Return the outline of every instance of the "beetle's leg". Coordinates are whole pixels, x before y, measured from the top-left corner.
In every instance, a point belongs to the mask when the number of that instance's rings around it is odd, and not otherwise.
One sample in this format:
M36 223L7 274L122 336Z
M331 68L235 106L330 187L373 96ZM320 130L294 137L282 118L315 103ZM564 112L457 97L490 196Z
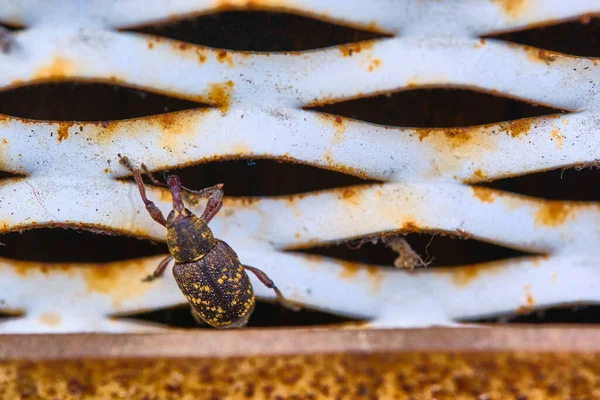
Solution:
M274 290L275 293L279 302L286 307L295 311L299 311L300 307L286 299L281 292L274 283L268 276L265 272L257 268L242 264L243 268L254 273L257 278L267 287Z
M135 180L140 194L147 210L152 218L161 225L166 226L166 221L162 213L158 207L151 201L147 198L144 184L139 169L134 168L127 157L120 157L120 163L130 170L133 174Z
M213 217L217 214L220 209L222 205L223 190L221 188L222 184L213 186L212 192L209 197L205 208L200 218L208 224Z
M150 282L162 276L165 270L169 263L173 258L173 256L169 255L164 259L160 262L158 266L152 274L143 279L144 282Z

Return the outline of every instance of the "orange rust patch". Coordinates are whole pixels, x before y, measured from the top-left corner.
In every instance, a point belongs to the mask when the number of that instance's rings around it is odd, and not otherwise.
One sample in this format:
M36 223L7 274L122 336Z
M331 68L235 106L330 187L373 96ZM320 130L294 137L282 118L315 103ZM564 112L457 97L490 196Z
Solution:
M152 41L148 41L147 44L148 49L153 49L154 47L154 43Z
M473 177L478 180L484 180L488 177L487 176L481 169L477 169L473 174Z
M447 138L450 140L453 147L462 145L466 144L470 141L472 137L469 128L452 128L448 129L442 129Z
M162 131L166 133L178 134L184 131L190 131L189 127L183 122L190 122L188 121L183 121L183 115L178 113L168 113L166 114L161 114L151 117L151 121L157 123Z
M2 140L2 144L7 144L8 143L6 139L4 137Z
M198 61L201 65L202 64L206 61L207 58L205 52L199 49L196 49L196 53L198 57Z
M232 56L225 50L218 50L216 54L216 58L219 63L225 63L232 67L234 66Z
M352 278L357 274L361 267L361 265L357 263L349 262L345 261L341 261L339 262L342 267L342 269L339 275L340 278L350 279Z
M557 128L553 128L551 132L551 136L553 141L555 141L558 149L561 150L562 150L563 143L563 139L562 135L560 135L559 131Z
M401 224L401 230L407 232L419 232L420 230L416 220L409 220L411 221L406 221Z
M566 222L568 218L570 218L572 214L572 207L563 203L559 202L547 202L549 203L541 205L535 215L534 220L536 225L555 227L560 225Z
M226 113L230 104L231 95L233 91L234 84L232 80L224 82L211 84L208 85L208 96L211 103L212 104L219 106L222 112Z
M50 63L37 69L34 73L32 79L35 80L61 79L73 76L76 70L75 64L71 61L63 57L58 56L52 59Z
M345 202L353 205L357 205L361 202L360 201L359 197L360 191L355 188L351 187L347 187L342 189L341 190L341 199Z
M381 60L376 58L371 61L368 68L368 71L371 72L376 69L380 67L382 63Z
M86 284L88 291L110 295L114 305L118 305L124 300L142 295L148 290L150 285L140 281L139 276L140 278L148 274L143 261L139 261L131 260L131 261L108 264L100 264L92 267L88 267L83 270L83 278Z
M482 202L487 203L493 203L495 199L495 192L492 190L487 188L475 186L472 186L471 188L473 192L473 196L477 198Z
M531 127L532 123L532 119L520 119L503 124L503 128L505 128L508 133L513 137L517 137L523 134L527 134Z
M339 143L343 137L345 130L345 121L343 117L339 116L335 116L328 114L317 114L317 119L325 122L328 126L332 125L335 129L333 141L332 139L331 144L333 145Z
M526 298L527 307L528 306L533 307L535 304L535 300L531 294L532 293L527 293Z
M69 129L70 125L66 123L61 123L58 127L57 138L60 143L63 139L67 139L69 134Z
M470 284L475 280L486 275L489 275L499 273L504 267L499 263L489 263L487 264L479 264L457 267L439 268L433 273L447 275L449 274L454 284L460 287L464 287Z
M356 53L360 53L361 51L371 49L373 45L373 41L364 41L362 42L352 43L341 45L338 48L343 57L350 57Z
M540 61L548 65L552 64L558 57L557 53L541 49L527 48L528 54L528 58L533 61L540 62Z
M529 5L529 0L490 0L494 3L508 16L512 18L518 18L521 14L525 12Z
M50 326L56 326L60 324L62 320L62 318L58 314L50 312L44 312L46 313L42 313L39 317L39 321L43 324Z
M423 141L424 138L428 137L431 131L432 130L426 129L417 129L416 132L419 137L419 141Z
M425 129L416 129L415 132L419 137L420 142L431 135L437 139L442 132L453 149L454 148L468 144L472 138L472 131L474 128L461 127L459 128L447 128Z

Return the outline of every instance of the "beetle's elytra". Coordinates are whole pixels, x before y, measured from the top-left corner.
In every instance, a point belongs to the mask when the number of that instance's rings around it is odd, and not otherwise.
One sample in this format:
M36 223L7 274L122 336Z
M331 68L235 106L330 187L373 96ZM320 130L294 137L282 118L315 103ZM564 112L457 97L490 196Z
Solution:
M242 264L234 250L225 242L215 238L208 224L221 207L223 194L222 185L217 185L198 191L194 191L181 186L178 176L170 175L166 184L156 180L142 163L142 168L152 182L158 185L168 187L172 196L173 208L166 219L154 203L147 198L140 169L134 168L128 158L119 155L120 163L132 172L142 199L148 212L154 220L167 228L167 243L170 255L162 261L152 275L145 280L152 280L160 277L171 260L174 259L173 274L180 289L191 306L192 313L198 322L204 322L216 328L236 328L245 326L255 307L255 299L254 292L246 271L252 271L262 283L274 290L279 301L288 307L297 308L286 301L280 291L266 274L259 269ZM199 198L208 198L207 205L201 216L197 216L185 207L181 191L185 191Z

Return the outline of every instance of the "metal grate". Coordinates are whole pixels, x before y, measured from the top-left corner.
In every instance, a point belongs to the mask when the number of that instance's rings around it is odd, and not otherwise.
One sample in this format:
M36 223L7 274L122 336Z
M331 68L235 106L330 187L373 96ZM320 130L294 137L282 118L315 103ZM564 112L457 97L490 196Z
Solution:
M600 151L598 140L599 72L598 59L571 56L479 36L565 20L600 12L597 1L528 0L456 1L346 1L342 7L337 0L255 1L64 1L49 2L0 0L0 22L27 28L3 36L0 57L0 87L5 89L42 82L88 81L122 85L207 104L211 107L119 121L97 122L41 122L6 116L0 118L0 169L23 177L5 180L0 188L1 232L43 227L76 227L124 234L164 242L164 230L148 217L132 183L120 179L128 174L116 161L120 152L156 171L216 160L243 158L272 158L311 165L385 183L273 198L229 198L211 225L216 236L228 241L246 263L262 267L289 298L315 309L370 320L373 326L398 327L452 325L458 321L536 307L600 300L597 270L600 211L596 204L545 200L479 187L474 184L551 169L597 164ZM184 301L172 278L144 284L140 278L152 271L162 256L99 265L23 263L4 259L0 262L1 307L23 314L0 324L0 333L98 331L121 332L165 329L159 326L111 319L111 315L132 313L180 304ZM260 53L215 49L143 34L114 30L227 9L248 9L254 7L287 11L394 36L306 52ZM567 113L465 128L403 128L384 126L303 109L349 99L429 86L473 88L563 110ZM455 234L541 255L491 263L411 272L286 251L386 233L419 231ZM162 189L152 188L149 193L163 211L169 209L169 197ZM271 299L272 292L255 283L258 296Z

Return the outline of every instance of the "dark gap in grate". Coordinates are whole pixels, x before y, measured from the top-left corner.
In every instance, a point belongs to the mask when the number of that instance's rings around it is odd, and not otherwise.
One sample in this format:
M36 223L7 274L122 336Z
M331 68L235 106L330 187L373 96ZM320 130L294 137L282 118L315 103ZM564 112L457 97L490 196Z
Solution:
M533 323L538 324L560 324L565 323L592 324L596 324L600 323L600 305L572 304L556 306L544 309L535 310L526 313L514 314L469 320L465 322L478 323L518 323L529 324Z
M546 171L527 175L502 179L480 185L491 188L510 192L552 200L593 201L600 201L600 172L597 167L587 167L583 168L575 168Z
M184 186L193 189L199 189L223 182L226 196L268 196L287 195L376 182L337 172L306 165L266 159L246 160L229 160L196 165L166 172L159 172L154 175L164 182L170 172L179 175Z
M137 89L98 83L46 83L15 88L0 92L0 113L17 117L40 120L77 121L98 121L127 119L183 110L207 107L206 105Z
M389 126L436 128L480 125L531 117L535 117L557 113L559 110L543 106L536 106L522 101L466 89L433 88L435 89L419 89L403 91L390 94L342 101L336 103L313 107L306 107L305 109L322 112Z
M480 263L532 255L532 254L472 239L462 239L458 237L438 234L414 234L403 236L414 251L420 256L423 261L430 261L429 267L456 266ZM345 261L379 265L393 268L394 260L399 256L380 240L374 244L370 242L363 243L358 249L353 247L360 241L356 240L348 243L341 243L328 246L313 247L304 249L292 250L305 253L329 257Z
M71 229L62 229L41 228L28 230L21 232L13 232L0 235L0 257L22 261L61 262L70 263L100 263L138 258L161 254L168 254L168 250L165 244L152 242L124 236L114 236L98 234L86 231L78 231Z
M26 176L24 175L18 174L10 172L0 170L0 181L8 179L12 179L14 178Z
M358 321L353 319L335 315L320 311L308 309L303 309L299 311L292 311L278 304L260 301L257 301L256 307L248 323L247 327L282 327L305 326L331 325ZM198 325L191 314L189 305L181 305L142 313L120 316L117 318L131 319L163 324L175 328L204 328L213 329L206 325Z
M554 51L567 54L586 57L600 57L600 18L584 17L577 21L566 22L561 24L535 28L516 32L504 33L486 36L485 37L531 46L542 49Z
M164 24L133 29L128 29L128 31L154 35L206 46L232 50L265 52L298 51L321 48L365 40L385 37L384 35L355 29L296 15L284 13L236 11L205 15Z

